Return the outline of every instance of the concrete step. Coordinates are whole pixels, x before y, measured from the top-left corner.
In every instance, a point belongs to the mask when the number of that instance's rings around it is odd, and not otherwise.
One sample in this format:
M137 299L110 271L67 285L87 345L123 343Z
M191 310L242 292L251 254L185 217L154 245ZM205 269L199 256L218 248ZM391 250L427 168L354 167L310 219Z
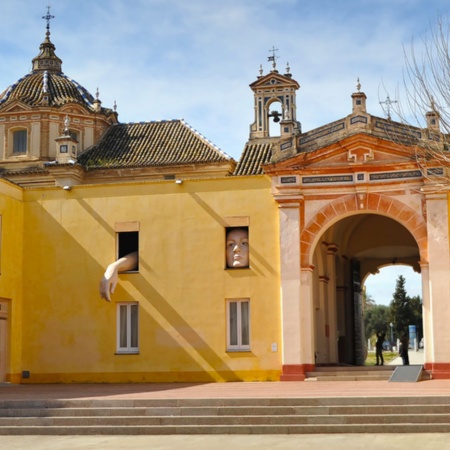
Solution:
M235 417L254 416L279 416L344 415L408 414L413 413L430 414L450 414L450 404L406 405L385 404L381 405L356 405L305 406L262 406L184 407L112 408L50 408L0 409L0 424L7 418L14 417L24 419L28 418L49 417L55 418L62 417L72 418L81 417L102 417L109 418L130 416L134 418L141 417L174 417L178 416L197 417L231 416Z
M382 397L322 397L316 398L312 397L298 398L233 398L159 399L116 399L56 400L0 400L0 411L11 409L60 409L69 408L80 409L84 408L88 409L103 408L109 410L120 408L175 408L198 407L227 407L250 406L254 407L271 406L315 406L378 405L450 405L450 394L441 396L434 396Z
M0 435L94 435L140 434L145 435L168 434L243 434L360 433L407 433L450 432L450 396L426 397L349 397L311 398L222 399L122 400L82 400L0 401Z
M324 374L320 373L310 372L306 374L306 381L385 381L389 380L392 375L392 372L379 372L375 374L369 373L366 374L362 373L360 374L343 372L341 373L328 373Z
M400 417L396 414L373 414L369 417L361 415L294 415L282 416L276 415L254 416L188 416L166 417L150 416L152 417L132 416L98 417L62 417L4 418L0 419L0 427L64 427L68 426L79 427L104 426L182 426L197 425L201 426L236 425L301 425L314 424L318 425L329 424L408 424L415 423L419 424L436 423L450 424L450 414L424 414L404 414Z
M197 425L185 426L84 426L77 427L73 426L60 427L56 426L36 427L19 426L15 427L0 427L0 435L167 435L182 434L187 435L200 434L300 434L375 433L450 433L450 424L437 424L433 423L423 424L412 423L408 424L375 424L347 425L340 423L329 425L235 425L201 426Z
M382 366L375 366L333 367L318 367L313 371L306 373L306 381L378 381L389 380L397 366L390 366L384 365ZM422 371L421 380L431 380L431 374L426 371Z

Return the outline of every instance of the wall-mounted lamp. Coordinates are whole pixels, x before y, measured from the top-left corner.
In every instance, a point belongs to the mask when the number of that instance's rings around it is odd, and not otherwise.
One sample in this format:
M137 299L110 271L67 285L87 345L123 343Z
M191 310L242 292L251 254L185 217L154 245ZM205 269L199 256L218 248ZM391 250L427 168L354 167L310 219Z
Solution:
M180 179L176 179L175 182L176 184L181 185L183 182L184 181Z
M69 185L65 185L64 187L63 185L63 190L69 191L73 188Z

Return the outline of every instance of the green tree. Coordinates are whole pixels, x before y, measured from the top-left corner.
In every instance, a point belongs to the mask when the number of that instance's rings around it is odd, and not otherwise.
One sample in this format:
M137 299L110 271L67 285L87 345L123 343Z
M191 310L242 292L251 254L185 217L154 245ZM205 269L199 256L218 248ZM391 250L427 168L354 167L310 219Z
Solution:
M365 311L364 320L366 340L369 339L377 333L382 332L386 333L387 339L389 335L388 331L389 327L390 311L389 307L382 305L374 305L369 308Z
M390 306L390 318L394 326L395 337L400 337L403 332L408 333L408 325L416 325L417 332L421 334L422 326L422 302L420 296L408 297L405 287L405 278L400 274L396 282L396 288Z
M375 301L371 296L369 293L368 295L364 289L363 294L363 311L366 312L366 311L374 306L375 306Z

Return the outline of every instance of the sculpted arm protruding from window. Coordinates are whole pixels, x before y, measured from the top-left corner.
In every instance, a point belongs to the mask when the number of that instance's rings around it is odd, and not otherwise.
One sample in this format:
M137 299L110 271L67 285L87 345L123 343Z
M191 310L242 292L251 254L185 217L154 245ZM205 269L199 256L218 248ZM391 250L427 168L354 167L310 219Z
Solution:
M132 252L110 264L107 268L100 283L99 290L101 298L111 302L111 296L109 295L113 294L115 289L118 282L118 274L121 272L132 270L138 267L138 252Z

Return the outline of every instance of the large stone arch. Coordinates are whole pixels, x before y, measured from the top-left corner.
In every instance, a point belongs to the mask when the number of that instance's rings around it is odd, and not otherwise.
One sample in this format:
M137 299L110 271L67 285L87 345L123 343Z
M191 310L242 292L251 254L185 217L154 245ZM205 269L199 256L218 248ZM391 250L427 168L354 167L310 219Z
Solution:
M426 222L421 212L415 210L398 200L384 195L373 193L369 193L364 195L356 194L347 195L331 202L318 211L302 231L300 236L301 268L310 268L312 265L314 248L323 231L324 230L342 218L357 213L374 213L384 215L402 224L412 235L417 243L419 250L421 264L428 264L428 250L427 229Z

